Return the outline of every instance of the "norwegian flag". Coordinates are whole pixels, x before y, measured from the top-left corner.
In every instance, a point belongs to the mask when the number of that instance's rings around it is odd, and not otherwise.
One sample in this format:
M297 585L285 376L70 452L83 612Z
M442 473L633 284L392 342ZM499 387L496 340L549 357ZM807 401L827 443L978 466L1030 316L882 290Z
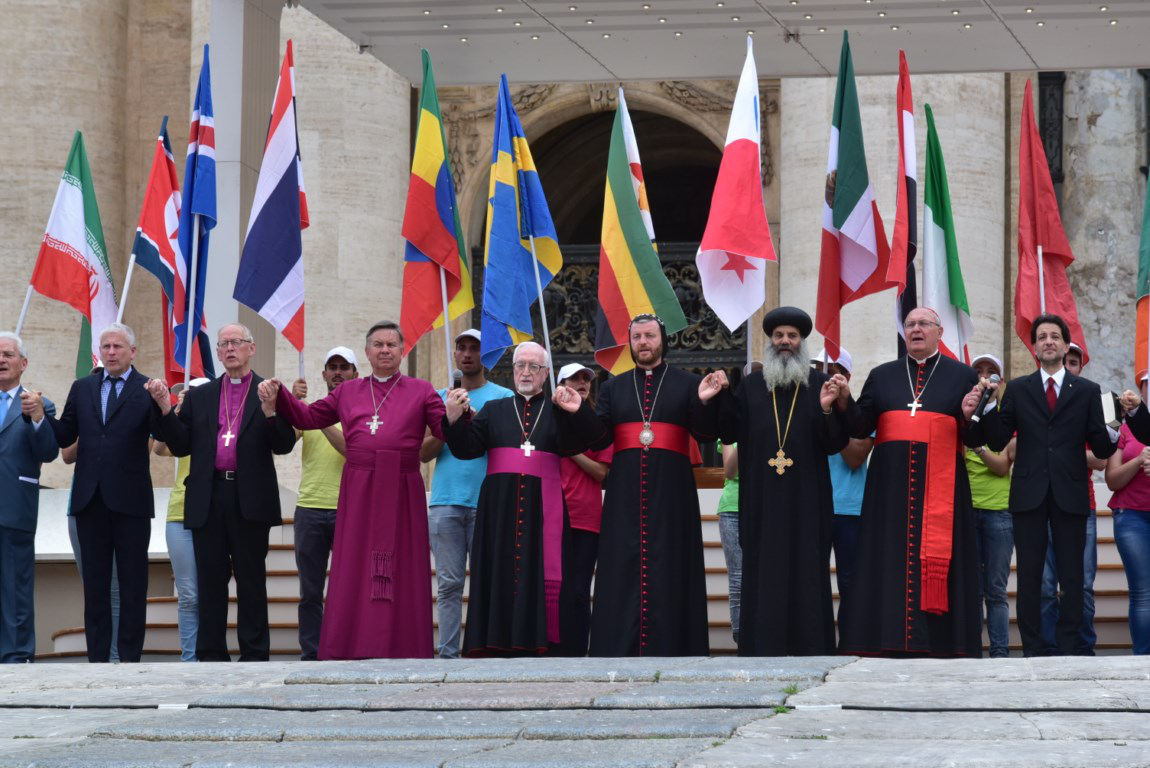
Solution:
M297 130L292 42L288 40L274 99L266 143L233 296L239 302L251 308L280 331L298 351L303 352L305 332L304 275L301 231L309 225Z

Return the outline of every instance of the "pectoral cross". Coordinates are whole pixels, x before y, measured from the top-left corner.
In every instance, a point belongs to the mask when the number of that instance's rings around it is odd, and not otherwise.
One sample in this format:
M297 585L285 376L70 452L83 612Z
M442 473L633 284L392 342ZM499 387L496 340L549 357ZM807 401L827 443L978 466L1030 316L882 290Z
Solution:
M917 409L921 408L922 405L917 398L910 403L906 404L910 409L910 413L911 417L915 417Z
M523 450L525 457L530 457L532 451L535 450L535 446L527 439L520 446L521 450Z
M381 424L378 417L378 413L375 413L370 421L366 422L366 424L370 429L370 434L375 435L378 429Z
M230 441L236 437L231 431L231 428L229 427L228 431L224 433L223 438L226 447L230 447Z
M784 451L781 447L777 453L775 458L768 461L769 465L775 468L778 475L783 475L786 468L793 466L794 463L792 459L786 456Z

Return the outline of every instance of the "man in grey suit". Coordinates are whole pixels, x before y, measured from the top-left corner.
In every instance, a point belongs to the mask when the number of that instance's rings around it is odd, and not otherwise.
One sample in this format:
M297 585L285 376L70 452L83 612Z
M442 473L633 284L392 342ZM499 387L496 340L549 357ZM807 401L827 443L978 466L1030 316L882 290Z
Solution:
M55 459L59 452L55 435L42 420L35 422L22 418L22 375L29 364L22 341L14 333L0 332L0 497L3 501L0 505L0 663L20 663L32 661L35 653L34 614L34 541L37 522L39 481L41 464ZM54 405L44 398L43 405L46 412L54 415Z

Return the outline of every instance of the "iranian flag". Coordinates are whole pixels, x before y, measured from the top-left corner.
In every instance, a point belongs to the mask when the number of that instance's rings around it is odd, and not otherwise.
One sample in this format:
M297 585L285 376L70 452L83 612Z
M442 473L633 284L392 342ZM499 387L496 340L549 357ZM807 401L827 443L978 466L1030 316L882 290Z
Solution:
M926 105L927 132L923 240L924 246L923 269L923 305L938 313L943 329L940 349L943 354L969 364L968 343L973 334L973 327L960 264L945 167L941 148L937 135L930 106Z
M887 277L890 249L867 169L859 105L847 33L844 30L829 147L815 328L823 335L828 359L837 358L839 352L841 308L848 303L890 287Z
M81 132L77 130L51 212L31 281L31 287L44 296L66 303L82 314L81 347L77 361L77 376L86 375L98 357L98 336L93 339L92 328L101 330L116 321L117 305L93 183Z

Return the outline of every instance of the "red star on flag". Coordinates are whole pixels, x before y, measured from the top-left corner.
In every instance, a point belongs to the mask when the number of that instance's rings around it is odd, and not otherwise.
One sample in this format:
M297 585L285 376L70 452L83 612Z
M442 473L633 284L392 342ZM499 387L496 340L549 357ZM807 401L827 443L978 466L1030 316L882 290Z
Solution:
M732 271L736 272L738 278L740 282L744 282L744 273L748 271L754 271L758 269L742 254L727 252L727 262L719 269Z

